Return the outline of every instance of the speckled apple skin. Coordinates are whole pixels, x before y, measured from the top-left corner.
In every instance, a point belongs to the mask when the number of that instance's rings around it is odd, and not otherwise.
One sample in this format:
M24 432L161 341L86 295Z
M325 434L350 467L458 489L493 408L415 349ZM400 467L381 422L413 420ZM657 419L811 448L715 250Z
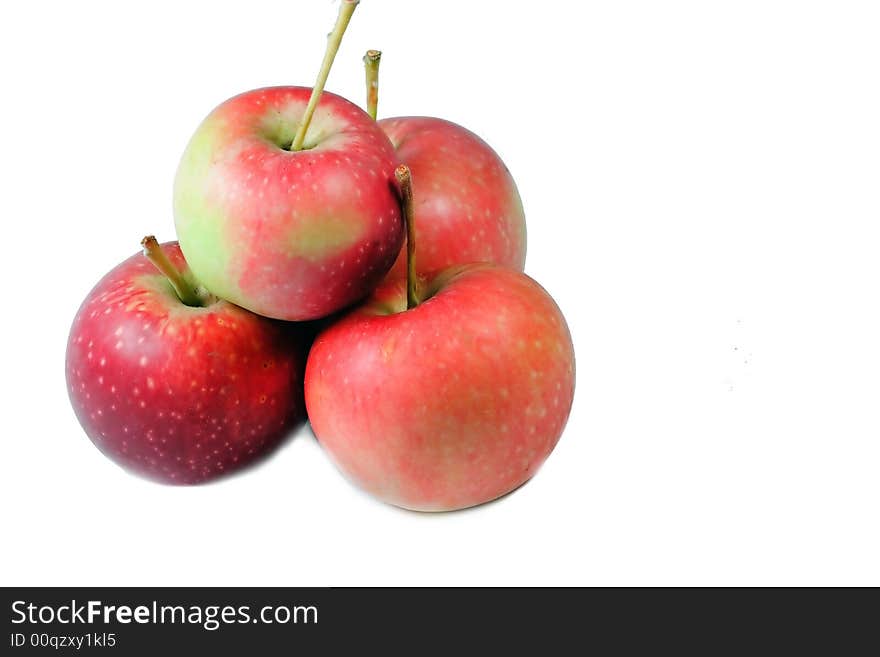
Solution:
M90 439L109 458L133 472L164 483L191 484L205 482L246 465L281 440L303 416L302 381L305 347L296 329L256 315L222 300L207 307L189 307L181 303L168 282L141 253L123 262L104 277L88 295L73 321L66 354L66 375L69 394L75 413ZM177 243L168 243L161 246L175 265L191 277Z
M308 87L272 87L247 92L224 102L205 119L192 138L180 162L174 185L174 215L181 247L195 275L212 293L261 315L295 321L321 318L367 295L390 268L402 245L403 227L393 176L398 160L390 141L365 112L345 99L328 92L323 93L301 151L288 151L312 91Z
M345 475L362 488L385 502L413 510L440 511L459 509L490 501L520 486L532 476L557 443L571 410L575 380L574 352L567 324L555 302L539 285L523 273L486 264L454 268L424 283L433 296L407 312L403 281L383 283L369 300L318 336L306 361L305 394L308 413L315 435Z
M419 273L426 273L469 262L488 262L523 271L526 254L526 223L522 204L515 182L502 160L488 144L475 134L452 122L432 117L401 117L380 120L379 124L396 148L399 159L409 166L412 174L417 242L416 268ZM388 277L405 276L406 256L403 248Z

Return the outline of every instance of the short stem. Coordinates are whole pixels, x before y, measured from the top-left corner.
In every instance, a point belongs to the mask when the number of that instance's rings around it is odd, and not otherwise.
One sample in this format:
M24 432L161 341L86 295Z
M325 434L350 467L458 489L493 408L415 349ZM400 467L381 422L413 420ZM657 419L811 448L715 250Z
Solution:
M381 59L381 51L371 49L367 51L363 59L365 67L367 96L367 112L374 120L377 119L379 67Z
M309 126L325 85L343 36L359 0L342 0L335 26L328 36L327 46L321 67L307 106L291 146L290 150L295 151L301 150Z
M415 254L416 244L415 224L412 179L411 171L407 165L402 164L397 167L395 174L400 187L402 207L406 228L407 250L407 280L406 284L407 292L407 309L415 308L419 303L418 295Z
M152 263L168 280L181 302L189 306L203 306L203 300L187 282L181 273L168 258L154 236L146 236L141 242L144 254Z

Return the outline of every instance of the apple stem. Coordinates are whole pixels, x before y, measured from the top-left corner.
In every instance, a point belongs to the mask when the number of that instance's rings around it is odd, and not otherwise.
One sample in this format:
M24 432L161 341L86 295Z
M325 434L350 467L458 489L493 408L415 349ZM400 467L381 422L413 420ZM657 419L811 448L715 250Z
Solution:
M407 310L414 308L419 304L418 293L418 281L416 273L416 264L415 257L416 239L412 179L412 175L408 165L400 164L395 171L395 175L400 187L402 206L406 228L407 252Z
M205 306L205 300L185 279L182 274L169 259L154 236L145 236L141 242L144 254L152 263L168 280L181 302L189 306Z
M377 117L378 97L379 67L382 53L378 50L367 50L363 60L365 67L367 95L367 112L375 121Z
M306 134L314 113L323 91L331 68L340 45L343 36L359 0L342 0L335 26L328 36L326 51L318 75L305 111L290 148L291 151L298 151L302 149Z

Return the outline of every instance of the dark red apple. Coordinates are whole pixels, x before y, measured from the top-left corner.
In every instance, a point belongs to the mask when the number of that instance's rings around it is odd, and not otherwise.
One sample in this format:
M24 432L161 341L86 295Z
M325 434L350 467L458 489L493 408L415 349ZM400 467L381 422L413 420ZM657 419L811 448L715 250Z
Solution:
M158 244L148 238L144 244L155 264L143 254L134 255L107 274L86 297L73 322L66 355L66 375L71 403L86 433L105 455L131 471L165 483L195 485L245 466L279 442L303 416L302 391L304 344L298 329L257 315L210 295L193 279L177 243Z

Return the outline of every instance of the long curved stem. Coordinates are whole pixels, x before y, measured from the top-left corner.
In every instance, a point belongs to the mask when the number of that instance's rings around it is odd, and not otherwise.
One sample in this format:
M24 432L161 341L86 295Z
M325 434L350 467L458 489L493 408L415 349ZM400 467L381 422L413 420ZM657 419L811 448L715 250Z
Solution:
M326 51L311 95L296 134L289 150L296 151L301 150L309 126L316 108L324 89L328 76L341 42L343 36L359 0L342 0L335 26L328 36Z
M418 291L418 281L416 273L416 263L415 259L416 239L412 181L411 171L407 165L401 163L394 172L400 187L402 206L406 227L407 251L407 309L415 308L419 304Z
M377 118L379 69L382 52L372 49L367 51L363 59L365 67L367 98L367 112L374 120Z

